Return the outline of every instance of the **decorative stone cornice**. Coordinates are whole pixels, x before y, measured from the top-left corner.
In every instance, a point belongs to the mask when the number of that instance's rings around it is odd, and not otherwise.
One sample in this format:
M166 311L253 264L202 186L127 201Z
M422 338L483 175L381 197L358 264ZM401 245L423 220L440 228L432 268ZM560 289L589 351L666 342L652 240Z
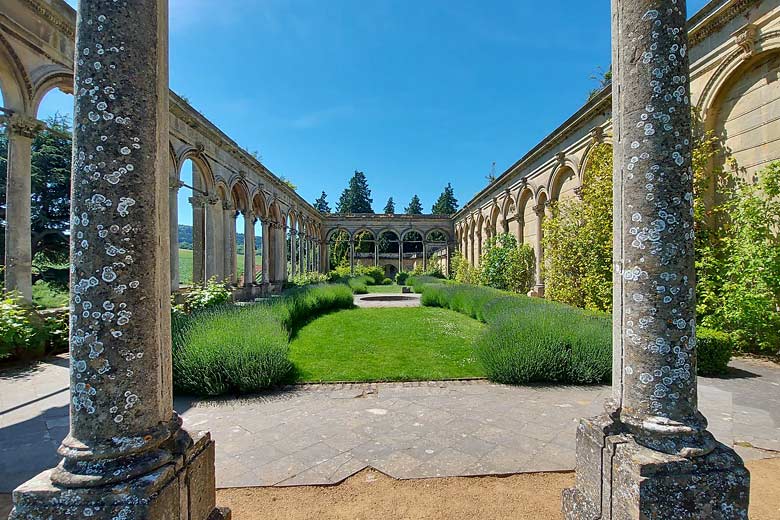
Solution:
M44 124L37 120L29 117L18 114L12 114L7 120L7 127L10 134L24 137L32 139L42 130L44 129Z
M696 28L689 33L689 47L694 47L710 36L718 32L732 20L737 16L754 6L759 4L761 0L737 0L729 7L714 16L706 25Z
M73 22L64 18L45 3L38 0L24 0L30 9L37 13L48 21L61 32L73 39L75 38L75 26Z

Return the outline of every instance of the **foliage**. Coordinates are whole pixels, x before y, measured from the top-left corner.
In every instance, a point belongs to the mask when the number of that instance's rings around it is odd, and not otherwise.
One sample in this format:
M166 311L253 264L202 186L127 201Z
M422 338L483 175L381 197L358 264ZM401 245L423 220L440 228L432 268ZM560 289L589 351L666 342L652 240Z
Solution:
M605 72L600 66L597 71L589 78L598 82L598 88L589 91L588 97L588 101L589 101L598 95L601 91L612 83L612 76L613 74L611 65Z
M337 204L336 212L342 214L373 214L371 192L369 188L365 174L361 171L355 171L353 176L350 180L348 186L343 192Z
M44 319L44 325L48 346L48 350L54 352L63 352L68 350L69 346L69 331L70 327L69 318L69 313L65 311L61 312L57 311L46 315Z
M481 273L479 268L471 265L465 257L461 253L456 252L451 261L451 268L454 280L460 283L473 285L477 285L482 281Z
M352 277L347 279L346 283L351 290L353 294L367 294L368 290L367 286L374 280L368 276L359 276L357 277Z
M495 288L520 293L527 293L533 285L535 273L535 258L533 250L526 244L519 246L514 235L507 233L490 238L485 247L480 264L481 268L481 284Z
M370 281L368 281L368 285L381 285L385 277L383 268L378 266L361 266L363 265L355 267L355 274L361 276L366 276L370 278Z
M704 376L724 375L728 370L728 364L731 358L733 350L733 341L730 335L727 333L701 327L696 328L697 360L697 374Z
M309 285L326 283L329 279L328 275L322 273L312 272L307 272L296 274L289 282L290 284L299 287L303 287Z
M299 381L388 381L429 380L485 376L484 372L475 355L473 346L484 325L476 321L448 310L432 308L369 308L339 311L320 318L302 328L290 344L290 357L294 364Z
M386 286L391 285L393 284L393 280L389 278L384 278L382 281L381 285Z
M419 276L411 276L407 279L406 284L412 287L412 290L416 293L421 294L425 286L429 284L439 284L444 282L441 279L433 276L425 275L421 275Z
M67 289L61 287L56 284L50 283L43 280L38 280L33 284L32 291L34 305L38 308L56 308L68 306L69 301L69 293Z
M386 214L390 215L395 214L395 204L393 198L394 197L390 197L387 202L383 210L383 213Z
M285 176L284 177L283 175L278 177L280 182L290 188L291 190L296 191L298 187L297 186L296 184L295 184Z
M485 322L490 326L477 342L477 354L490 379L503 383L516 384L530 382L551 382L594 383L607 381L611 371L611 328L608 316L544 300L508 293L491 288L454 284L427 284L422 287L422 305L448 308Z
M553 205L553 214L543 222L544 274L546 296L551 299L579 307L595 310L610 311L612 303L612 244L613 240L612 223L612 149L610 145L600 144L593 148L582 186L582 200L565 200Z
M216 277L212 277L205 285L194 285L186 294L183 305L173 305L173 309L175 313L180 313L189 314L194 312L221 305L230 301L232 297L231 293L226 284L217 281Z
M731 174L718 190L722 198L716 205L710 217L720 224L717 232L708 231L701 239L697 262L704 291L700 291L700 301L697 309L704 325L732 333L738 347L743 350L777 353L780 349L780 161L771 164L759 174L755 184L746 182ZM724 190L723 185L734 186L730 191Z
M302 324L315 316L340 308L351 308L353 304L351 292L344 285L329 285L293 290L288 294L271 302L238 307L226 305L211 308L188 316L176 315L173 324L173 364L174 386L177 390L198 395L219 395L232 392L237 393L255 392L277 385L289 378L292 368L289 358L288 340Z
M404 210L406 215L422 215L423 209L421 202L417 194L414 194L408 206Z
M407 280L410 276L408 272L400 271L396 273L395 280L396 284L402 286L406 285Z
M33 310L24 305L20 293L11 292L2 296L0 300L0 358L38 356L44 353L46 341L46 332L41 319Z
M433 206L432 209L432 214L437 215L454 215L458 209L458 202L454 195L454 190L449 182Z
M328 214L332 211L327 201L327 195L324 189L321 193L320 197L315 200L314 204L314 208L320 212L324 214Z
M66 115L56 114L46 121L47 127L36 135L32 143L31 170L31 211L32 253L34 257L42 257L51 262L64 262L68 260L69 241L68 236L70 217L70 184L72 143L70 118ZM0 212L4 225L5 221L6 180L8 145L7 133L0 131ZM5 239L0 232L0 242Z

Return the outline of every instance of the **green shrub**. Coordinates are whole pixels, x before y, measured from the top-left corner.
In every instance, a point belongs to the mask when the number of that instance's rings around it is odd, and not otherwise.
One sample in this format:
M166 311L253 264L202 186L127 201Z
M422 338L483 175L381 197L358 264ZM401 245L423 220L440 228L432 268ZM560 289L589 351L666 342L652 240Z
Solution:
M198 311L204 310L208 308L222 305L231 301L232 295L226 284L218 282L216 277L212 277L205 285L195 285L187 292L183 305L173 305L172 309L174 313L180 313L189 314Z
M352 292L344 284L311 286L294 290L270 302L238 307L227 305L205 309L190 315L176 314L173 318L173 363L174 385L178 391L199 395L219 395L227 393L249 393L273 387L286 380L292 369L288 349L289 338L307 320L332 310L353 307Z
M400 286L406 285L407 280L410 276L409 273L403 271L399 271L396 275L395 277L395 281L397 285L402 285Z
M728 364L731 358L733 350L733 341L730 335L727 333L710 329L703 327L697 327L696 331L697 357L697 374L704 376L724 375L728 370Z
M611 372L611 330L608 324L599 319L585 316L575 311L564 312L551 311L527 316L501 314L478 340L476 347L477 355L491 380L507 384L520 384L536 382L547 382L581 384L601 383L608 380Z
M306 273L296 274L289 282L291 285L299 287L304 287L308 285L321 284L329 281L329 276L325 274L314 272L308 272Z
M4 295L0 301L0 359L11 357L25 358L42 356L45 352L45 348L47 336L43 321L35 311L22 303L22 299L18 293L12 292Z
M412 287L415 293L422 293L425 285L430 284L434 284L441 283L441 279L431 276L423 275L418 276L411 276L407 279L406 284Z
M535 277L535 256L531 247L527 244L519 245L514 235L505 233L492 238L488 241L480 262L481 270L481 284L503 290L524 294L528 292L533 285Z
M69 346L69 313L66 311L57 311L45 316L44 321L44 325L47 337L47 344L49 352L63 352L68 350Z
M367 294L368 290L367 286L370 285L371 278L367 276L361 276L357 277L351 277L346 280L346 283L352 291L353 294Z
M367 285L381 285L383 280L385 277L384 270L382 267L374 266L358 266L356 269L355 274L369 279Z
M451 264L451 268L454 274L454 280L462 284L477 285L481 283L481 273L478 267L471 266L467 259L459 253L456 253L453 258Z
M391 285L393 284L393 280L389 278L384 278L381 285L388 286L386 285Z

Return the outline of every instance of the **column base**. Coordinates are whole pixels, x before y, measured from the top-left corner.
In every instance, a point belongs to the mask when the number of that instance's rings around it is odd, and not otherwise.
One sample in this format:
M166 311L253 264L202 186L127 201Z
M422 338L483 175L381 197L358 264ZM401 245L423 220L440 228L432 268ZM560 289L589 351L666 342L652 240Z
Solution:
M581 420L577 434L577 464L576 487L563 491L563 512L566 520L642 520L646 519L707 520L748 519L749 474L741 458L730 448L720 443L707 455L690 459L662 453L640 445L607 415Z
M108 486L85 488L67 488L55 485L51 478L52 470L45 471L18 487L13 493L14 508L11 513L10 520L22 520L58 518L88 518L96 520L122 519L127 520L155 519L164 520L229 520L231 516L229 510L216 507L215 476L215 445L208 432L199 432L190 446L174 454L173 461L150 473L136 479Z
M543 284L537 284L532 287L532 289L526 294L530 297L544 298L545 290L545 285Z

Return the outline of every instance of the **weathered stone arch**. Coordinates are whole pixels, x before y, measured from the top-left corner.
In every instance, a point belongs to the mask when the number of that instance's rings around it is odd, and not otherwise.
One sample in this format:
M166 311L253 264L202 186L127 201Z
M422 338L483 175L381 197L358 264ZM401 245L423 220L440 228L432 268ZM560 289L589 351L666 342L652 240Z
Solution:
M231 186L231 193L236 209L243 211L246 211L250 209L249 190L244 182L237 182Z
M256 216L262 220L266 220L269 216L269 212L266 203L265 199L262 195L262 193L255 193L252 199L252 208L253 212Z
M427 232L425 236L425 241L430 242L448 242L451 238L449 233L447 231L440 228L436 228ZM456 242L459 235L459 231L457 228L455 231L455 235Z
M572 167L570 163L565 164L565 165L558 167L550 178L550 182L547 189L551 200L557 201L563 199L570 198L575 196L574 189L580 185L580 174Z
M73 95L73 77L72 73L59 67L53 66L51 70L47 70L44 76L37 83L31 105L31 112L37 116L38 111L41 103L47 94L56 88L67 94Z
M3 96L3 102L6 108L13 110L20 113L27 113L31 111L33 88L32 83L21 61L13 48L0 32L0 91Z
M187 147L177 153L176 162L177 167L176 179L180 181L181 169L186 161L189 160L197 167L193 170L193 183L199 188L208 193L213 191L216 183L216 179L208 160L194 147ZM203 184L199 187L196 182L195 175L198 175L199 179Z

